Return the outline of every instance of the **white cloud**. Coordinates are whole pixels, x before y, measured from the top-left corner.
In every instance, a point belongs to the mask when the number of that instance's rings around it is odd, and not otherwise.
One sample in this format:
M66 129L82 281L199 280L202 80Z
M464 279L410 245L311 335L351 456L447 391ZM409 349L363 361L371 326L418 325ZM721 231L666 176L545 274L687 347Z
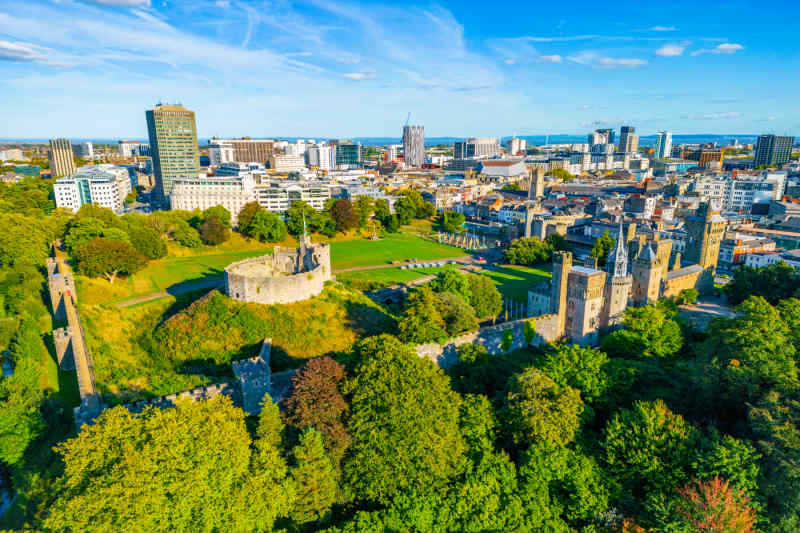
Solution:
M664 26L658 25L650 28L651 31L662 32L668 32L675 31L678 29L674 26Z
M739 112L714 112L716 113L699 114L701 115L690 114L684 115L683 119L686 118L693 120L724 120L741 117L743 115Z
M504 64L509 65L513 65L517 62L514 59L508 58L504 60Z
M542 55L538 57L538 61L540 62L549 63L561 63L563 60L562 56L555 54L557 55Z
M718 54L733 54L745 48L743 45L736 43L722 43L711 49L702 49L694 51L690 55L695 56L707 53Z
M107 6L128 7L146 7L150 5L150 0L82 0L89 3Z
M375 73L357 72L354 73L348 73L341 75L344 77L353 80L357 81L361 81L375 78Z
M566 58L570 61L597 69L634 68L646 65L648 61L636 58L615 58L606 56L594 51L583 51Z
M224 8L229 8L231 4L230 5L230 0L216 0L215 4L217 7Z
M13 42L0 40L0 60L28 62L32 62L51 65L59 65L59 62L51 60L46 54L52 50L34 44L22 42Z
M655 51L655 55L665 57L672 57L681 56L684 52L686 47L690 43L681 43L679 44L666 44L662 46Z

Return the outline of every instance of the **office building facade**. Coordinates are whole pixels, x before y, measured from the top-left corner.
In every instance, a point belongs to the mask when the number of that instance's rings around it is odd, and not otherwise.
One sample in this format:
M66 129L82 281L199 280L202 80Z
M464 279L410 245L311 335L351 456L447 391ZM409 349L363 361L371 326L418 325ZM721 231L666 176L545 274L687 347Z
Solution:
M50 165L51 175L54 178L70 175L74 173L76 169L74 161L72 145L68 139L62 138L57 139L53 139L49 141L49 148L48 157Z
M639 138L635 133L635 128L631 126L622 126L620 130L620 138L619 140L618 151L625 153L635 152L638 150Z
M91 204L110 209L116 213L120 213L124 206L124 199L132 190L131 180L128 169L114 165L105 164L103 165L90 165L78 168L71 176L59 178L54 182L54 194L56 207L65 208L77 212L83 204Z
M780 166L789 162L794 138L789 136L761 135L758 139L755 151L754 164L756 168L763 166Z
M469 138L465 141L456 141L454 144L454 159L484 158L497 156L500 152L500 147L497 138Z
M146 116L154 171L156 195L162 202L168 200L174 182L179 179L197 177L200 169L195 118L194 112L187 109L180 105L157 105L151 110L146 110Z
M416 125L408 125L403 127L403 140L404 160L406 168L421 168L425 161L424 134L424 126Z
M357 168L361 167L362 161L362 148L360 142L355 143L347 141L349 142L340 142L332 143L335 148L335 160L337 169L344 169Z
M672 153L672 135L670 131L662 131L657 133L657 138L654 147L654 159L663 159L671 157Z

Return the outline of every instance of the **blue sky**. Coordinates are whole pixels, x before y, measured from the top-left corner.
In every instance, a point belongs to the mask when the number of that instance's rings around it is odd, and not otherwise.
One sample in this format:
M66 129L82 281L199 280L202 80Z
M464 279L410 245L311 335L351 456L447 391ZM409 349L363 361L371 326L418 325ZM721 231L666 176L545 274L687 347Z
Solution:
M398 136L409 111L413 122L425 124L427 136L505 136L513 134L583 133L598 127L636 126L642 135L669 128L676 133L800 133L800 45L795 22L800 19L800 2L785 0L704 2L662 1L611 2L422 2L197 0L0 0L0 138L81 137L85 138L146 137L144 110L158 101L179 102L196 111L199 136Z

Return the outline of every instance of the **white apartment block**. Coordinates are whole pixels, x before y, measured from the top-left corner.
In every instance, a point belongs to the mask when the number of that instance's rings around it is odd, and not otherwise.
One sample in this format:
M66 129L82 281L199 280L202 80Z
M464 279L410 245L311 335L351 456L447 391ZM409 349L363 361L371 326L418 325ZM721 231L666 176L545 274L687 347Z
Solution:
M118 145L120 154L123 157L131 157L134 155L138 155L137 150L140 144L139 142L135 141L119 141Z
M234 148L233 144L229 142L219 141L209 143L209 157L211 166L218 167L224 164L233 162L235 161Z
M22 150L18 149L9 149L0 151L0 161L11 161L9 160L19 161L23 160L23 154Z
M277 155L273 153L270 157L270 169L279 172L298 172L306 169L304 158L294 155Z
M305 154L306 161L308 166L328 171L335 169L335 148L325 144L317 144L312 146L307 147Z
M78 211L82 205L89 203L110 209L117 213L122 212L125 197L131 192L132 188L128 169L109 164L81 166L74 174L57 179L54 183L54 193L56 206L70 209L74 212Z
M232 222L236 223L239 213L245 204L255 201L270 212L283 213L296 201L305 201L318 210L322 210L326 201L331 197L328 183L308 182L288 182L280 180L265 181L251 174L245 174L240 176L204 176L176 181L170 197L171 208L190 211L197 209L201 210L220 205L232 213Z

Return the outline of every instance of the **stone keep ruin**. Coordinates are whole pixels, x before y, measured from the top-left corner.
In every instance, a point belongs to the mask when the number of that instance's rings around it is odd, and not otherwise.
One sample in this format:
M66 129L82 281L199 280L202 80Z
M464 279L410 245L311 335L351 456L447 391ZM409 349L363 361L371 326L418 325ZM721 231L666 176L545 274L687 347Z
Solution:
M300 301L316 296L322 292L325 281L332 279L330 264L330 245L322 243L312 244L310 238L305 234L300 237L300 244L299 248L275 247L272 254L243 260L230 264L225 270L225 293L234 300L264 304L285 304Z

